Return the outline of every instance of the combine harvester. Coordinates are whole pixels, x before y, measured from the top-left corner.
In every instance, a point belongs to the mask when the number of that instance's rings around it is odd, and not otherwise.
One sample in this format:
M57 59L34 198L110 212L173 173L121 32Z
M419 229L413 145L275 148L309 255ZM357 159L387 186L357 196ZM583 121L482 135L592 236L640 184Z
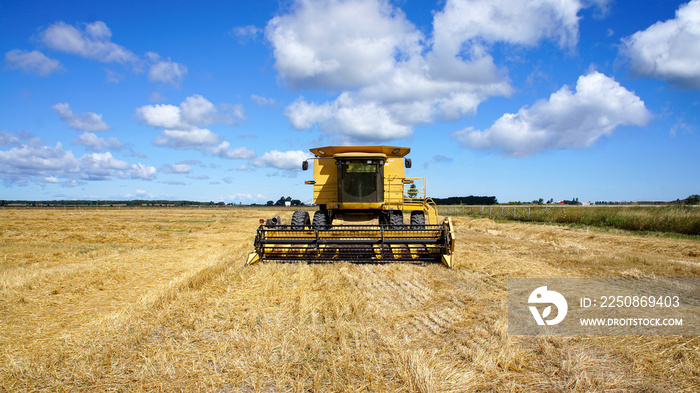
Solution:
M294 211L290 224L283 225L277 215L267 220L261 219L254 243L255 251L249 254L246 265L262 261L381 263L391 262L409 262L413 263L440 262L451 268L453 264L452 255L455 243L452 221L449 217L439 222L437 208L434 202L426 197L425 178L406 178L404 167L411 168L411 160L403 158L410 152L410 148L386 146L330 146L310 150L314 155L314 180L305 183L314 185L314 203L320 206L311 219L308 210ZM309 160L302 162L302 169L307 171L309 164ZM404 216L410 216L409 224L404 223Z

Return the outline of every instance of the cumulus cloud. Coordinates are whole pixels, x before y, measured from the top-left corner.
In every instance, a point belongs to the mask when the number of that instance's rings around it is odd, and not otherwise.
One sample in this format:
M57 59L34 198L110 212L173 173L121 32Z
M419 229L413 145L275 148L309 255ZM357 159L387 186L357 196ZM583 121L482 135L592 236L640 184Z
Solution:
M231 148L230 143L225 141L220 144L211 150L212 154L223 158L232 159L249 159L255 157L254 151L250 150L245 147Z
M131 165L131 170L129 170L124 177L135 179L140 179L149 180L153 179L157 176L157 172L155 167L146 165L139 163Z
M298 1L288 12L269 21L265 30L267 39L271 43L279 78L292 88L340 91L336 99L324 102L310 102L301 97L286 108L285 113L296 130L318 127L321 131L360 141L387 140L409 136L416 125L442 120L453 120L475 113L479 104L490 97L510 95L513 91L505 71L496 67L487 46L498 41L516 45L532 46L543 40L551 40L566 48L574 46L578 39L578 11L583 7L578 0L546 0L535 2L473 0L448 0L443 10L435 14L432 37L426 38L405 16L401 10L382 0L355 0L351 1Z
M141 107L136 110L136 115L139 120L150 126L162 128L192 128L198 126L205 126L215 123L222 123L231 125L235 125L246 117L245 116L242 106L224 103L215 105L199 94L187 97L179 106L167 104L146 105Z
M207 129L196 128L182 130L178 129L166 129L154 140L154 144L158 146L165 146L174 149L181 150L186 149L203 150L207 150L221 141L221 136Z
M40 52L35 50L31 51L27 51L17 49L6 52L5 56L6 68L16 70L21 70L29 74L35 74L41 76L47 76L54 72L65 70L58 60L52 59Z
M64 121L73 129L79 131L105 131L111 129L102 119L102 115L100 114L90 112L79 114L73 113L68 103L57 103L51 107L60 117Z
M273 150L266 153L262 156L254 160L254 165L258 167L262 167L275 168L285 170L299 170L303 161L313 157L310 153L297 150L283 151Z
M79 170L81 178L85 180L108 180L117 173L129 169L129 163L125 161L114 158L110 152L106 152L104 153L97 153L85 154L77 160L79 164Z
M579 0L551 0L531 1L509 0L500 1L482 0L450 0L445 4L445 8L436 14L434 20L434 42L433 51L441 57L445 55L451 57L460 53L465 43L476 40L488 43L501 42L531 46L544 39L556 40L561 47L573 47L578 41L578 13L582 6Z
M178 87L189 70L185 65L173 61L169 58L164 59L155 52L148 52L142 57L137 55L130 50L112 41L112 33L108 26L102 21L95 22L73 26L62 22L58 22L41 31L39 37L41 42L51 49L62 52L105 63L114 63L131 66L135 73L142 73L147 66L149 81L168 84ZM54 71L62 69L57 60L50 59L36 51L28 52L16 50L6 53L6 62L14 67L36 72L42 75L47 75ZM108 82L117 83L124 79L124 75L106 68Z
M652 116L640 98L623 87L613 79L599 72L593 72L587 75L580 76L573 92L566 85L551 95L548 100L540 100L529 108L523 107L515 114L505 114L486 130L482 131L470 127L452 134L452 138L467 148L480 149L499 147L508 155L519 157L526 156L546 149L565 148L578 148L592 146L602 135L610 135L617 127L625 125L645 126Z
M95 134L90 132L85 132L72 142L72 144L85 146L94 152L97 152L105 150L120 150L124 148L124 144L119 141L116 137L103 138L99 137Z
M395 55L410 56L417 54L421 48L418 42L422 36L405 17L401 11L382 1L368 0L299 2L290 14L278 16L269 21L266 30L266 36L273 45L276 67L285 80L297 87L356 87L376 81L395 67Z
M70 150L65 150L61 144L57 143L54 147L42 145L35 140L27 144L20 144L7 150L0 150L0 178L7 183L22 184L32 181L39 183L54 182L64 179L63 186L73 186L82 181L97 181L108 180L114 177L130 178L151 179L156 175L155 168L141 164L132 164L114 157L109 152L85 154L77 158Z
M152 127L167 128L175 128L181 125L180 115L181 111L179 107L167 104L158 104L154 105L149 105L143 106L137 109L136 112L137 119Z
M643 31L639 31L622 40L623 44L621 51L629 60L632 71L639 75L666 80L672 83L685 88L700 89L700 36L700 0L693 0L677 9L675 18L664 22L658 22Z
M59 142L55 147L46 146L36 147L23 144L12 148L6 151L0 151L0 171L4 180L17 181L21 179L25 179L29 176L39 176L43 177L55 175L56 173L77 174L79 170L78 160L73 156L72 152L63 150L62 146Z
M46 29L42 31L40 36L43 43L52 49L107 63L114 62L124 64L130 63L134 64L139 61L139 57L129 50L111 41L111 31L103 21L97 21L83 25L81 29L75 27L62 22L54 23Z
M231 148L230 143L223 140L222 136L202 127L212 124L219 123L235 125L245 118L242 106L225 103L215 105L200 95L188 96L179 106L166 104L148 105L136 109L136 118L150 126L164 129L160 135L153 141L155 145L181 150L185 149L196 150L224 158L233 159L248 159L254 157L254 152L244 147Z
M153 52L148 52L147 56L153 63L150 67L148 77L149 80L153 82L159 82L173 85L174 86L179 86L188 71L188 68L182 64L174 62L169 59L165 60L161 59L159 55Z

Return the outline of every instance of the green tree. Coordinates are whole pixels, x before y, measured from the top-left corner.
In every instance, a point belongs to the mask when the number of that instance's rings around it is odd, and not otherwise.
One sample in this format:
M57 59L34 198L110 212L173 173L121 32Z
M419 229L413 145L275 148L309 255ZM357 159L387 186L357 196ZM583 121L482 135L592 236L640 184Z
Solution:
M407 192L407 193L410 198L416 198L418 194L418 190L416 185L413 182Z
M700 195L696 194L694 194L685 199L685 204L693 205L697 205L700 204Z

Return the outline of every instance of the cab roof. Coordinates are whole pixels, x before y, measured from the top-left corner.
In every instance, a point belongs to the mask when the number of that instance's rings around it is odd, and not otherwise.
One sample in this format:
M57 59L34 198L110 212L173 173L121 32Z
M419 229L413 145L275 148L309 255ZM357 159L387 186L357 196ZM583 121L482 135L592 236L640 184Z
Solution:
M309 150L318 157L338 157L359 156L366 157L370 156L385 157L403 157L410 152L410 148L406 147L386 146L326 146L328 147L313 148Z

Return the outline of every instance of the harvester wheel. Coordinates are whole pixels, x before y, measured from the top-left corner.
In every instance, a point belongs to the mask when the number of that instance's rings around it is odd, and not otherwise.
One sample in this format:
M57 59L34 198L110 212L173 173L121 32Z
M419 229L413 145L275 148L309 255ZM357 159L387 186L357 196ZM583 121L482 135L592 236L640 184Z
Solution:
M314 213L312 224L312 229L324 230L329 229L331 222L330 218L327 212L319 210Z
M402 229L404 226L403 217L403 213L400 211L393 211L389 213L389 223L391 228L396 229Z
M411 214L411 229L425 229L425 215L423 211L412 211Z
M311 225L310 219L308 211L303 210L299 210L294 212L292 216L291 222L291 226L293 230L303 230Z

